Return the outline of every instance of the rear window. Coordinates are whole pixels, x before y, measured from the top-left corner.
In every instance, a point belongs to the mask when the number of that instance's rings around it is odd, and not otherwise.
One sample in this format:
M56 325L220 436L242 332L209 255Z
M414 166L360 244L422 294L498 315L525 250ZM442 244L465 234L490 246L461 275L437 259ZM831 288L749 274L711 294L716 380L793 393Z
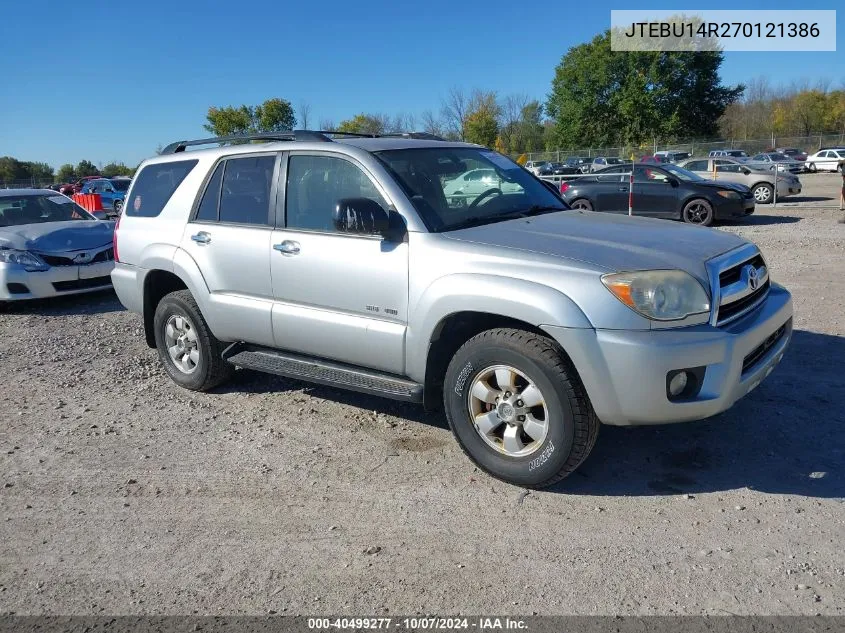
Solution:
M143 168L135 179L131 197L125 207L125 212L127 216L154 217L159 215L177 188L199 161L195 160L189 160L151 164Z

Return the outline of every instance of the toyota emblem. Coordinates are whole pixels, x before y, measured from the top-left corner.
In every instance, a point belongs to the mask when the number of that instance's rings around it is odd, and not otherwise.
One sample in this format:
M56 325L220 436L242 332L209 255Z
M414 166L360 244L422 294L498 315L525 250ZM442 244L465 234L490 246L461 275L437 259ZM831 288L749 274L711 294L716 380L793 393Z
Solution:
M746 266L746 275L748 280L748 284L752 291L758 288L760 282L759 275L757 269L752 265Z
M93 258L92 253L82 252L73 257L73 262L77 264L88 264Z

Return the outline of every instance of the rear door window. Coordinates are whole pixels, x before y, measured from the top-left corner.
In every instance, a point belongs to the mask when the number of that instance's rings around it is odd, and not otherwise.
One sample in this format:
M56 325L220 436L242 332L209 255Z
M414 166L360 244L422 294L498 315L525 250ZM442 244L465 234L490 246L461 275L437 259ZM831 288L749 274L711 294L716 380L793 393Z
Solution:
M135 180L130 199L126 205L124 213L129 216L146 217L155 217L159 215L173 194L192 169L197 165L198 160L188 160L158 163L147 165L140 172Z
M233 158L226 160L222 181L219 210L219 222L258 225L270 225L270 193L276 159L275 155L255 157Z

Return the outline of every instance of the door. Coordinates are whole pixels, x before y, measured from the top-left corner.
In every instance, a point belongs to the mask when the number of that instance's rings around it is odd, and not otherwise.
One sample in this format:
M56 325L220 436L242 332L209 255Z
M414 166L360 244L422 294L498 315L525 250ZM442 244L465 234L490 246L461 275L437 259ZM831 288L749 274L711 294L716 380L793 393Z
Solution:
M758 178L752 175L747 175L742 171L743 167L738 163L725 159L714 160L716 167L716 180L746 185L754 184Z
M654 166L637 164L634 168L633 214L654 217L675 217L679 215L678 200L678 188L672 185L670 180L671 176L663 170Z
M585 190L590 193L593 200L594 210L598 211L616 213L627 213L628 209L629 183L629 168L625 166L606 167L601 173L595 175L596 185L585 183Z
M275 191L274 171L277 160L276 154L240 156L221 161L216 167L184 232L181 246L196 262L209 290L209 308L206 317L218 338L270 346L274 343L271 320L273 301L270 265L271 218Z
M710 165L709 159L699 159L697 160L689 161L682 167L685 169L694 173L695 173L703 178L710 179L713 177ZM713 160L717 163L721 161Z
M341 155L324 152L292 152L286 158L280 177L277 222L281 227L272 233L271 268L275 301L272 316L275 344L283 349L399 374L404 373L404 343L407 320L408 290L408 242L388 242L380 237L336 233L332 219L333 211L339 199L367 197L374 200L387 209L389 205L382 190L362 166Z

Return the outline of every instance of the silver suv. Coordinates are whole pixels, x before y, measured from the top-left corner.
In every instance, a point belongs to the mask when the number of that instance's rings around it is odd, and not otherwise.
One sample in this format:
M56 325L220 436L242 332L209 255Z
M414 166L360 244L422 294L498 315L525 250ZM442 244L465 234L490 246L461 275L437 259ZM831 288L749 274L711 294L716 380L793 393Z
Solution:
M792 304L789 292L769 279L768 267L756 246L727 232L654 220L568 210L555 188L502 155L476 145L435 140L427 136L361 137L294 132L260 136L267 144L237 144L185 152L189 147L233 140L217 139L176 143L142 164L130 189L115 237L114 288L125 307L142 315L147 344L156 348L166 372L177 384L192 390L209 390L228 379L238 366L432 406L442 405L459 445L484 471L515 484L541 488L564 478L586 459L595 442L601 422L614 425L658 424L702 419L725 410L759 384L782 358L792 332ZM477 168L496 172L490 187L456 203L444 190L448 183Z

